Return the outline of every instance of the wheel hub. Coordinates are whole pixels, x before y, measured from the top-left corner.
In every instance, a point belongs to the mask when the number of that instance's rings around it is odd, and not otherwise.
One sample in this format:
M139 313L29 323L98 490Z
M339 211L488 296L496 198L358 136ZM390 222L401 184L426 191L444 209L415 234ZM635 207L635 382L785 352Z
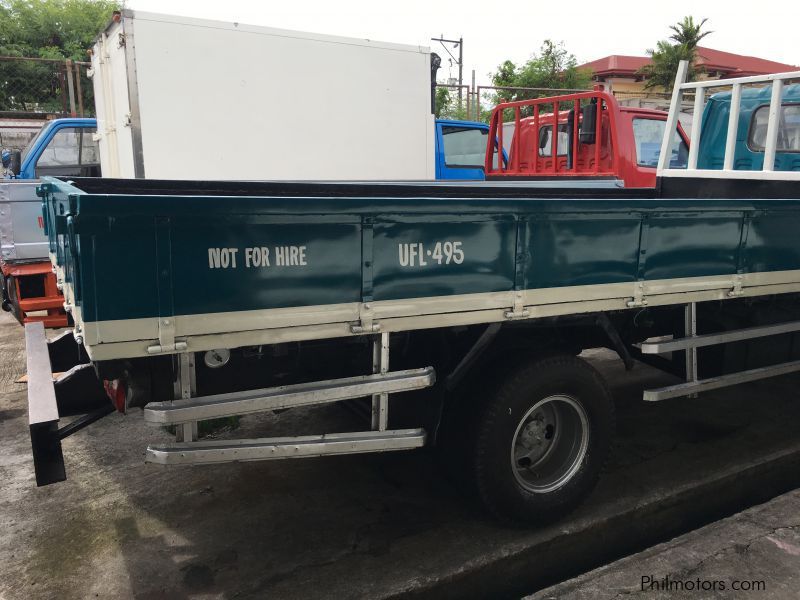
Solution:
M548 397L536 403L521 419L512 442L511 457L513 471L517 480L524 488L537 493L547 493L559 488L572 478L579 468L588 447L588 419L582 405L569 396L558 395Z

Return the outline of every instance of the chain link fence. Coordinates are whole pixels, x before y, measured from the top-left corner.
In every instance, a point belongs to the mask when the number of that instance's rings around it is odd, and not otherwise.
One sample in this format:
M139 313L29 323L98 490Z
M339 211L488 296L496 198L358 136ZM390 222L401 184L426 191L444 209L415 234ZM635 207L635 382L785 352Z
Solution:
M0 56L0 117L33 118L44 116L85 116L94 114L94 104L92 86L87 74L90 63L68 60L64 60Z

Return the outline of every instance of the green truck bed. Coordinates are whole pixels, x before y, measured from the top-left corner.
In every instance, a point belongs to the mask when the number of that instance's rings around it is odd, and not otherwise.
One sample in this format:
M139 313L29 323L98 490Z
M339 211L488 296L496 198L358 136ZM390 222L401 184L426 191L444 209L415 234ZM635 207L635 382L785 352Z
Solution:
M528 181L517 185L400 183L382 184L137 181L113 180L48 180L42 187L50 248L77 330L93 360L344 336L379 331L397 331L718 299L730 297L800 291L800 201L796 184L765 186L763 182L679 179L663 180L656 190L626 190L613 187L538 187Z

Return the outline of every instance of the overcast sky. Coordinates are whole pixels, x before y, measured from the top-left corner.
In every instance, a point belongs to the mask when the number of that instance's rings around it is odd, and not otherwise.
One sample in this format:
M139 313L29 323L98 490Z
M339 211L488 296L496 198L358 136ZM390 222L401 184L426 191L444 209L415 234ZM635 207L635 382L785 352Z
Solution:
M505 59L523 63L547 38L564 42L567 49L582 63L611 54L645 55L645 50L669 35L668 25L676 22L686 15L709 19L706 27L713 31L702 43L716 49L800 65L800 0L750 0L618 0L611 2L579 0L498 2L466 0L294 0L290 2L273 0L127 0L126 6L139 10L394 42L427 45L446 59L446 54L430 37L464 38L464 77L467 84L474 68L478 83L488 83L488 74ZM447 76L449 64L444 60L439 79ZM451 76L458 76L455 66Z

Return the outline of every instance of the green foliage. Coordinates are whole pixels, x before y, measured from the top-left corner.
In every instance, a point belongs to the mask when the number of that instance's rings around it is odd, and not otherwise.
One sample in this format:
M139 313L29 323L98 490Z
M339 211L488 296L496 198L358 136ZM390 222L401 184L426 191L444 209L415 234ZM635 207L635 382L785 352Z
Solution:
M119 10L119 3L112 0L0 0L0 55L48 58L70 58L74 60L87 60L87 51L91 46L94 39L110 21L113 11Z
M493 111L481 107L478 115L473 114L474 110L474 97L463 94L460 104L458 98L458 94L455 89L442 87L437 87L435 98L435 118L476 121L488 123Z
M563 42L556 43L550 40L545 40L538 54L534 54L527 62L519 66L508 60L499 65L497 70L492 76L492 85L500 87L566 89L590 89L592 73L578 68L576 58L565 49ZM513 101L540 97L550 93L520 90L499 90L496 94L496 101Z
M687 16L680 22L669 27L674 32L669 39L673 40L677 44L685 46L690 49L695 49L703 38L714 32L711 31L701 32L702 27L708 20L707 18L701 19L703 20L696 24L692 16Z
M450 118L449 113L451 109L452 100L449 88L443 87L437 87L435 92L434 103L434 113L436 118Z
M578 68L576 58L567 51L562 42L556 43L549 39L544 41L538 54L534 54L527 62L519 66L509 60L502 62L492 76L492 84L497 87L516 88L541 88L539 89L515 89L497 90L493 96L486 99L495 105L501 102L517 101L555 95L556 93L546 90L565 89L587 90L591 88L592 72ZM514 118L512 110L505 110L502 118L506 121ZM521 109L521 116L530 115L529 107ZM552 110L552 105L543 105L542 110L547 111ZM486 118L491 117L488 112Z
M0 56L24 57L84 61L88 60L87 52L98 34L103 30L110 20L114 11L120 8L119 2L112 0L0 0ZM23 61L1 60L0 65L0 110L60 110L62 104L61 91L63 87L63 64ZM82 88L85 96L91 95L91 86L84 82ZM86 104L91 105L89 97Z
M668 40L659 41L655 49L648 49L647 53L651 56L651 63L640 69L639 74L646 76L645 89L660 87L670 91L674 84L680 60L685 60L689 62L687 81L695 80L700 71L696 66L697 46L701 39L713 32L709 31L701 33L701 29L708 19L704 19L696 24L692 16L687 16L680 22L669 27L674 32Z

